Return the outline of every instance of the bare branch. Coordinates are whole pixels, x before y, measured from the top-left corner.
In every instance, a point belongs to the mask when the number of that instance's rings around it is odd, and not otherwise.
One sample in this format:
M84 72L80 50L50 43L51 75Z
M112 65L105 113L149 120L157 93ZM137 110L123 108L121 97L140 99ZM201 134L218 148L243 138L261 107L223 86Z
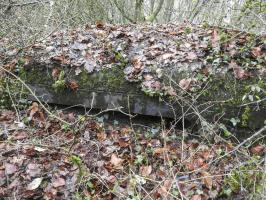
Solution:
M117 0L113 0L114 3L117 8L124 18L125 18L129 21L133 23L135 22L133 19L126 14L124 8L121 8L118 3Z
M153 22L156 18L160 11L161 11L163 3L164 3L164 0L160 0L160 1L157 7L153 13L149 16L147 17L147 21Z

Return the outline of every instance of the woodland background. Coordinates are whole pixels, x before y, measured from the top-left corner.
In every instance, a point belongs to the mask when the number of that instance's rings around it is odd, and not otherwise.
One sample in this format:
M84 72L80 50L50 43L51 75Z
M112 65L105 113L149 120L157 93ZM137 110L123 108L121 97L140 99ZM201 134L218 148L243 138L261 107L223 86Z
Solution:
M23 46L48 35L55 30L61 28L70 28L93 23L97 21L102 21L108 23L142 23L146 22L153 23L173 23L177 24L185 21L195 24L207 23L214 26L219 26L246 31L255 32L258 34L265 34L266 18L266 0L0 0L0 37L12 37L14 42L15 40L19 46Z

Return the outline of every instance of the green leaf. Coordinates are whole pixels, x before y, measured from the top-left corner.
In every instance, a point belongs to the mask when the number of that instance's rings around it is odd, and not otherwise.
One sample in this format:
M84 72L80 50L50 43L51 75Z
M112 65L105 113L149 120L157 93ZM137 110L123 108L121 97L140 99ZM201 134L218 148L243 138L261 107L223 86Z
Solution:
M223 131L225 137L228 137L232 135L233 134L229 131L227 129L224 124L220 124L220 127Z
M234 126L236 126L240 121L240 119L236 118L231 118L230 121L233 125Z
M251 102L255 101L254 100L254 99L253 95L249 95L248 97Z

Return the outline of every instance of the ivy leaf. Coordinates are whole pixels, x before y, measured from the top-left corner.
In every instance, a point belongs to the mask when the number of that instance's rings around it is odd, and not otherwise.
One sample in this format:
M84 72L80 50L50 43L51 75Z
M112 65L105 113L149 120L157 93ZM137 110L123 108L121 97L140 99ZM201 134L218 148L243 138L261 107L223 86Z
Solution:
M234 126L235 126L241 121L237 118L231 118L230 121L233 125Z
M224 124L220 124L220 127L223 131L225 137L229 137L233 134L229 131L228 130Z

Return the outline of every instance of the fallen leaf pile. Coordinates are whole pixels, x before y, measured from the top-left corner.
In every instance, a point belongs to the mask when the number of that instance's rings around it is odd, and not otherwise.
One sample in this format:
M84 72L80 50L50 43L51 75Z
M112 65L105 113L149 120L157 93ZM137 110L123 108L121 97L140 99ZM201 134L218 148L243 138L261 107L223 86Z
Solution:
M6 133L6 138L1 138L0 145L0 196L4 198L29 199L74 199L78 197L92 199L122 199L138 197L142 199L177 199L182 197L186 199L212 199L220 197L230 188L225 180L234 169L238 169L240 159L244 163L249 161L250 157L243 156L249 152L244 148L240 148L238 153L213 161L233 149L232 144L219 141L211 144L192 137L187 137L182 145L182 130L158 130L158 134L153 134L150 128L134 126L134 130L126 124L113 126L108 123L103 123L91 118L85 118L72 129L56 120L49 119L44 114L45 121L34 114L40 111L34 103L29 112L25 112L24 117L30 120L24 127L16 123L16 114L11 111L0 111L0 133ZM265 154L265 146L259 144L250 148L250 153L256 156ZM77 114L60 112L60 117L69 122L79 118ZM241 190L235 191L234 195L240 194ZM254 181L258 181L259 177L253 176Z
M242 80L252 76L250 72L265 73L262 66L265 66L266 48L266 42L265 37L248 34L237 31L213 27L209 28L188 24L174 25L114 25L102 24L102 26L92 25L67 31L65 30L55 32L50 36L43 40L22 51L19 55L19 59L11 59L18 51L17 49L3 48L0 54L1 58L9 58L5 68L13 68L19 60L23 60L25 69L34 66L45 66L50 68L59 67L74 70L76 75L84 70L88 73L93 73L105 69L121 66L127 80L131 82L136 82L140 81L143 88L158 91L169 91L163 83L162 77L165 71L173 71L176 73L184 72L186 75L185 79L190 79L199 73L205 75L232 73L237 79ZM187 90L191 90L191 84L182 81L183 89ZM78 85L74 82L70 82L70 87L76 89ZM7 39L1 39L0 43L4 44L8 43Z

